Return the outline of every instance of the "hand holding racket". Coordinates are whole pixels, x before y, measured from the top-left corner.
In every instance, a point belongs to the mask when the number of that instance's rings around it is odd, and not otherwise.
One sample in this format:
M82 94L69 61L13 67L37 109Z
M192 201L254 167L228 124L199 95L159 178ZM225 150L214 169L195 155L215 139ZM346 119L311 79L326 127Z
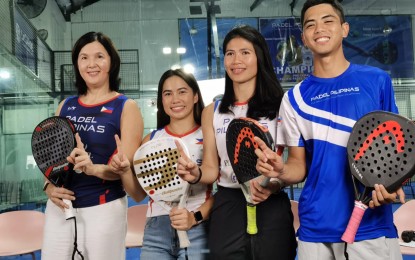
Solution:
M256 167L257 171L261 173L262 175L273 178L279 178L284 168L284 162L281 155L283 151L283 147L278 148L277 153L269 148L266 143L256 136L254 139L258 145L258 149L255 149L255 153L258 157Z
M75 228L74 247L72 257L73 260L76 252L83 260L84 258L77 248L77 237L76 220L72 206L72 202L67 198L73 198L73 192L63 188L70 180L74 173L73 169L74 165L66 160L76 146L75 132L75 127L69 119L61 117L55 116L46 119L39 123L35 128L33 132L31 141L33 157L40 170L50 183L57 187L60 192L62 200L66 205L64 211L66 220L73 219Z
M227 152L231 163L232 168L244 194L247 204L247 233L252 235L257 233L258 231L256 223L256 207L251 197L250 182L252 180L259 177L263 178L261 185L262 187L266 187L270 179L267 177L264 178L256 169L257 157L254 150L258 148L258 145L254 138L256 136L263 140L271 150L274 150L274 143L272 137L267 128L263 126L255 120L248 118L238 118L232 120L227 128L226 141Z
M32 152L36 163L43 174L48 180L52 184L57 187L64 187L66 183L70 180L73 173L73 165L67 161L67 158L70 154L76 145L76 141L74 136L76 131L70 120L65 118L55 116L46 119L39 123L35 128L33 132L31 141L32 147ZM72 204L70 200L63 198L62 199L68 206L65 210L66 219L73 218L74 214L70 209L72 208ZM65 190L62 190L62 196L69 197L65 194Z
M176 146L175 142L179 143L184 153L189 156L188 150L185 145L180 139L171 137L152 139L138 148L134 156L134 169L138 180L141 186L150 198L168 211L176 205L180 208L184 208L189 194L189 186L188 182L182 180L177 174L177 162L180 155L180 151ZM187 248L190 244L186 231L177 231L181 248Z
M348 243L353 243L360 223L371 199L375 184L380 184L384 186L389 193L395 192L404 182L415 174L415 124L410 120L402 116L388 112L380 111L376 111L367 114L357 121L354 126L350 135L347 146L347 154L354 187L355 197L355 206L345 232L341 239Z

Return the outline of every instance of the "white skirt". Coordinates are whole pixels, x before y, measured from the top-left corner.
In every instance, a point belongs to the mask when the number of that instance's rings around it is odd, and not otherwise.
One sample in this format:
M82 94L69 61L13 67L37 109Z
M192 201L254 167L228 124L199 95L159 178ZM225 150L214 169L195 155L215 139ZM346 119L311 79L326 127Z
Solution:
M77 244L78 249L83 255L85 260L121 260L125 259L125 241L127 226L127 196L101 205L90 207L74 209L77 226ZM71 260L74 247L75 226L73 219L66 220L63 211L48 199L45 212L46 218L41 256L41 260ZM75 259L81 259L79 255L76 253Z

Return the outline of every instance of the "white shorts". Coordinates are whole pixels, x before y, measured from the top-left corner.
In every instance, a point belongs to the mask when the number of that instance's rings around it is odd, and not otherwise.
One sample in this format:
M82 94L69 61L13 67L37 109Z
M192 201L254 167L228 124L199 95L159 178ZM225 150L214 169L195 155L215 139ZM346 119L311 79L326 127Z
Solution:
M360 241L352 244L347 244L347 252L350 260L366 260L370 259L375 260L402 260L402 255L400 251L400 247L397 239L392 239L381 237L376 239ZM298 260L309 260L313 259L326 260L345 259L345 243L319 243L298 241Z
M104 260L125 259L125 240L127 225L127 198L124 197L104 204L91 207L74 209L77 225L77 239L78 249L83 255L85 260ZM71 260L74 247L74 232L75 228L73 219L66 220L63 211L52 202L48 200L45 212L46 216L46 221L44 230L43 245L41 256L41 260L53 260L57 259L64 260ZM75 259L81 259L77 253Z

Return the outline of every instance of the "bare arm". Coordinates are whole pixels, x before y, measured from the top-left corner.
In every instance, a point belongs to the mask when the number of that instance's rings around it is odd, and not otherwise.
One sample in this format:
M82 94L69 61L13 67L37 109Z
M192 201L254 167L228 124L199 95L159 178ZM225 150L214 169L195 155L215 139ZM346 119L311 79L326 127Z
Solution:
M111 171L117 174L121 177L125 191L137 202L142 201L146 196L146 194L139 183L134 172L132 165L123 151L123 147L121 141L117 135L115 135L115 139L117 144L117 154L114 156L109 165Z
M279 179L283 181L287 184L295 184L304 181L306 174L306 165L305 148L301 147L288 147L288 157L285 163L285 169L282 170Z
M198 180L201 172L202 175L200 181L202 183L210 184L214 182L217 178L219 173L219 159L217 151L216 143L215 134L213 126L213 119L214 105L213 103L207 107L203 110L202 117L203 145L203 161L199 172L199 168L195 162L191 161L185 154L181 152L181 156L178 161L178 172L179 176L185 180L190 182L194 182Z
M121 124L121 132L122 136L120 145L121 145L123 153L130 164L126 172L119 174L125 190L136 202L142 201L147 195L139 183L136 177L133 166L133 158L135 153L139 146L140 146L143 132L143 120L139 109L136 103L132 100L128 100L125 107L122 115ZM118 152L120 147L117 147ZM117 155L115 155L113 161L114 160Z
M281 179L285 184L293 184L298 183L304 180L306 176L306 168L305 149L302 147L288 147L288 157L286 162L284 164L282 157L275 152L268 148L264 142L260 138L255 137L255 139L259 145L259 148L255 152L258 157L256 169L262 174L268 177Z

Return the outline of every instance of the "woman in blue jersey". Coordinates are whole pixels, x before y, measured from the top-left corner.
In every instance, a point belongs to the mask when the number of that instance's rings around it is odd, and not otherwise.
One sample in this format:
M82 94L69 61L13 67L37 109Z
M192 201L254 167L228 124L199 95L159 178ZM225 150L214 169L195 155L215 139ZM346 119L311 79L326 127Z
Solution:
M127 148L124 152L128 160L132 160L134 153L139 146L143 131L143 121L137 103L118 92L120 85L119 73L120 67L120 59L117 51L108 37L101 33L89 32L78 39L72 50L72 60L76 77L77 96L68 97L59 104L56 115L68 118L73 122L78 132L76 136L78 145L67 159L82 173L73 172L71 181L67 183L66 188L56 187L47 182L44 189L49 199L46 208L46 220L42 253L42 259L71 259L73 249L74 233L72 221L66 221L63 209L69 207L61 199L71 199L74 208L77 222L77 235L78 249L87 260L104 260L125 259L125 246L127 198L119 175L113 172L108 165L112 157L116 152L115 134L119 135Z
M277 180L272 180L267 187L262 187L257 180L251 180L252 199L257 204L256 209L258 232L254 237L246 233L246 201L239 184L232 169L226 149L226 129L233 118L244 117L249 117L257 120L268 127L274 140L277 126L277 113L283 94L283 90L276 77L272 64L267 44L262 35L254 28L247 26L242 26L233 29L227 34L223 42L224 64L226 73L225 90L222 100L209 105L203 112L202 121L204 144L203 164L200 168L189 158L182 156L179 160L179 173L181 177L190 182L212 183L217 180L218 191L214 196L214 203L210 217L209 238L209 244L211 259L295 259L296 251L296 242L293 221L289 198L285 192L281 190L281 183Z
M278 144L290 147L288 158L284 164L280 157L268 149L264 149L264 153L257 149L258 160L257 169L267 176L277 177L290 184L297 183L307 178L299 200L299 209L300 227L298 231L299 245L298 255L300 260L313 259L343 259L347 256L354 260L381 259L395 260L402 259L399 248L396 229L394 225L391 205L381 205L393 202L396 198L396 193L389 194L382 185L376 185L370 204L371 209L366 210L354 243L348 245L342 242L341 237L345 230L353 209L354 191L348 167L347 156L347 142L352 128L356 121L369 112L376 110L383 110L398 113L390 76L380 69L363 65L352 64L345 58L342 46L343 38L347 37L349 30L341 5L335 0L309 0L304 4L301 14L301 19L303 30L302 38L304 43L313 53L314 68L313 73L285 94L280 108L281 125L278 129ZM401 188L398 192L402 203L404 196Z
M149 198L147 217L140 259L144 260L161 259L183 259L187 257L192 260L206 259L208 254L207 237L207 224L204 220L208 218L213 201L212 194L212 185L200 184L191 185L185 208L181 209L173 208L170 212ZM143 138L143 143L155 138L166 137L179 137L186 145L192 158L201 163L203 150L203 139L201 125L201 116L204 105L198 84L193 75L185 72L181 69L167 71L161 76L158 87L157 106L157 129ZM123 163L123 158L115 158L111 165L123 174L131 175L129 162ZM186 230L191 244L187 249L180 249L176 230ZM142 189L125 189L136 199L146 195Z

